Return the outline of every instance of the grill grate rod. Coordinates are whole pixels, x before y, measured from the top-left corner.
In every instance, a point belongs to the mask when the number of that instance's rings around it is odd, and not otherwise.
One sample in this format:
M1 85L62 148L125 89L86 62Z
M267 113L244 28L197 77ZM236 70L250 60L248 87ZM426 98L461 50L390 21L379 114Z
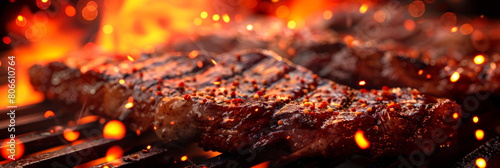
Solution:
M460 160L456 165L456 167L475 167L475 160L478 158L483 158L487 161L499 155L500 153L500 136L497 136L489 140L484 144L480 146Z

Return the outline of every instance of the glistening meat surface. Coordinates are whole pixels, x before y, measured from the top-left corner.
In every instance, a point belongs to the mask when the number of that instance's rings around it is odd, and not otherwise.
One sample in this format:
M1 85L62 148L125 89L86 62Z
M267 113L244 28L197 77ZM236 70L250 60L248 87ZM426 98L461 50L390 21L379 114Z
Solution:
M140 131L155 130L159 137L167 141L176 140L196 140L204 149L226 152L235 152L242 149L255 149L268 148L289 150L294 157L314 156L325 157L336 157L354 154L365 154L373 156L390 156L409 153L415 150L421 150L419 143L429 140L440 146L447 146L456 134L456 130L460 116L460 107L452 100L430 97L410 88L384 88L380 90L356 90L319 77L303 67L294 65L271 52L260 50L234 52L213 56L192 52L186 55L174 54L151 58L144 57L135 61L112 59L74 66L69 62L56 62L45 65L36 65L30 69L31 81L36 88L44 93L48 99L65 104L84 106L92 112L111 118L123 120L130 129ZM367 149L360 149L356 143L354 134L358 131L364 131L364 137L371 143Z

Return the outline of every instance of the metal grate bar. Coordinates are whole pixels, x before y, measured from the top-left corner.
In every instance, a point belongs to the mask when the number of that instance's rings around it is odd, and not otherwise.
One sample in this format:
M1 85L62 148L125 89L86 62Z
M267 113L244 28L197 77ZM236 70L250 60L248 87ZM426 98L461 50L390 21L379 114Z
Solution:
M485 143L467 155L461 160L456 164L456 167L475 167L475 160L478 158L484 158L485 160L489 160L495 157L499 154L500 154L500 136L496 136Z

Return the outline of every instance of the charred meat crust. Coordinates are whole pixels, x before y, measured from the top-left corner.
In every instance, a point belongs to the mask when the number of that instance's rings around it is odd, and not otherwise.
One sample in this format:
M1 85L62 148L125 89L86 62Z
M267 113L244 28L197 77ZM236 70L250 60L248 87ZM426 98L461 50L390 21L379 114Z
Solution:
M227 152L236 152L242 149L260 149L266 147L286 149L293 153L291 156L310 156L335 157L353 154L366 154L377 156L404 154L420 148L419 143L437 136L439 141L433 140L436 144L447 146L455 135L461 108L454 102L446 99L437 99L408 88L384 88L380 90L356 90L319 77L303 67L293 65L274 53L263 50L250 50L211 56L200 54L195 57L183 55L167 55L159 57L140 59L134 62L115 60L85 72L77 67L70 67L62 63L54 63L44 66L35 66L30 69L32 84L46 95L48 99L72 105L86 106L91 112L112 118L123 120L130 129L143 131L154 129L163 140L197 140L203 149ZM354 133L361 129L372 145L363 151L355 144Z

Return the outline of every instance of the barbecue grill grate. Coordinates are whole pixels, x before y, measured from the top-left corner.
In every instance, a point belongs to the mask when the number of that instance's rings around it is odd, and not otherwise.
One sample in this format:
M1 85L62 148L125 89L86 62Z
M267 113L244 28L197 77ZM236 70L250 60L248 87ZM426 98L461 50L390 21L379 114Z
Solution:
M335 163L331 160L316 158L303 158L291 161L282 160L287 153L283 151L247 151L238 153L210 154L197 147L197 144L184 144L180 142L166 143L161 142L153 132L147 132L137 135L129 131L122 140L102 138L102 122L97 119L71 127L68 123L87 114L80 115L77 109L72 109L65 107L55 106L48 102L38 104L19 108L16 118L16 136L25 146L24 156L20 159L13 161L0 158L1 167L55 167L59 168L72 167L93 167L97 168L118 167L188 167L192 168L203 167L249 167L259 164L268 165L280 165L296 167L318 167ZM460 160L456 165L462 167L474 166L475 158L480 157L487 159L495 158L500 152L500 137L494 137ZM353 165L349 162L355 161L368 163L367 167L391 167L399 165L398 160L393 158L379 160L375 162L369 158L357 157L339 166ZM123 156L117 159L106 161L106 151L113 146L120 146L123 150ZM63 129L70 128L81 133L77 141L71 142L64 140ZM57 116L46 118L42 114L47 110L53 110ZM8 120L1 120L2 130L6 130ZM179 159L183 156L189 156L189 160L183 161ZM2 134L0 138L5 140L9 134ZM4 116L7 111L0 111Z

